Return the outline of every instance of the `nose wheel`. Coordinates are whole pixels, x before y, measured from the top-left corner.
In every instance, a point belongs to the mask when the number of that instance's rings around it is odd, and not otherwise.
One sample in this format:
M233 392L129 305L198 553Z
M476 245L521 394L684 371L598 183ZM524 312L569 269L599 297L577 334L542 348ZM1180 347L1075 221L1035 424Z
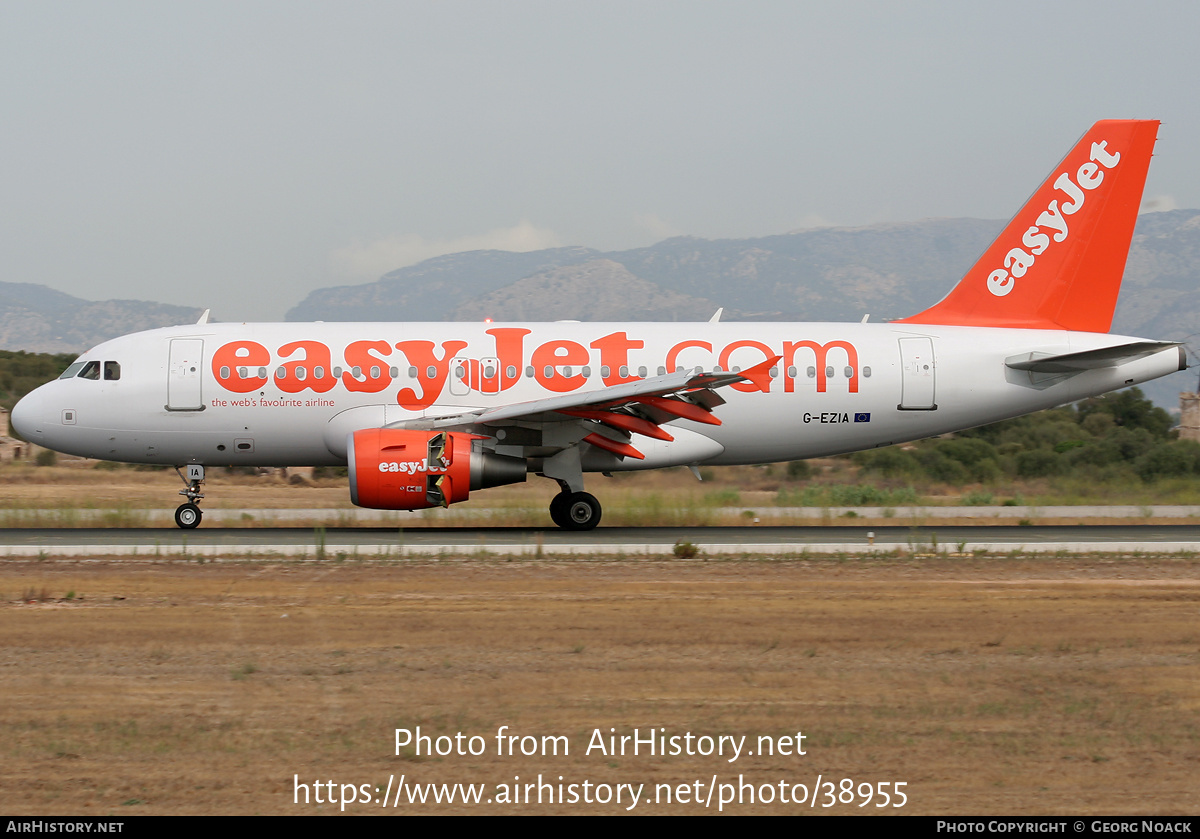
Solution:
M564 492L555 496L549 507L551 518L557 526L566 530L581 531L591 530L599 524L602 513L601 505L595 497L585 492Z
M197 464L188 464L186 478L178 466L176 470L185 484L185 488L178 493L189 499L175 510L175 521L178 527L185 529L194 529L201 523L202 513L199 506L199 502L204 496L200 489L204 479L204 466Z
M188 529L196 528L200 523L202 519L202 512L198 505L189 502L181 505L175 510L175 521L179 528Z

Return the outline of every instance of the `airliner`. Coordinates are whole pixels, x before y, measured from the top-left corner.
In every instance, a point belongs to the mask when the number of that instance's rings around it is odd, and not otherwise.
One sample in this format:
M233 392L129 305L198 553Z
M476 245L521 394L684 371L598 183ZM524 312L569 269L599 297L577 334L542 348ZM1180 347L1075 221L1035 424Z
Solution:
M1159 125L1158 121L1109 119L1088 130L950 293L926 311L888 323L721 322L719 313L704 323L208 323L207 311L198 323L138 333L102 343L18 403L10 420L26 440L60 452L105 460L174 465L184 483L175 523L186 529L200 524L205 467L347 465L352 503L377 509L414 510L458 503L481 489L525 481L530 472L558 483L549 518L562 529L591 530L601 521L601 503L585 490L585 474L634 470L789 461L880 447L986 424L1151 380L1187 367L1184 348L1177 343L1108 334Z

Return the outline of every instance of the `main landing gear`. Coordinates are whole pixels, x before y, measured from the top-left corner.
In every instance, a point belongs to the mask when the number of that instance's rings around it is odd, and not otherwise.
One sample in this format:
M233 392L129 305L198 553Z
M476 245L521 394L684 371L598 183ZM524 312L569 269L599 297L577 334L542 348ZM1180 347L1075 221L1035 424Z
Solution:
M573 492L565 488L552 501L549 508L551 517L555 524L563 529L579 531L591 530L599 524L602 513L601 505L595 497L585 491Z
M556 481L560 487L560 491L551 502L549 509L551 518L558 527L568 530L577 531L591 530L599 524L602 512L600 503L594 496L583 491L583 477L578 446L571 446L559 452L542 463L538 474Z
M202 513L199 506L199 501L205 496L199 491L204 479L204 466L197 464L187 464L187 477L176 467L177 472L187 487L178 492L189 500L177 508L175 512L175 521L178 527L185 529L194 529L201 523Z

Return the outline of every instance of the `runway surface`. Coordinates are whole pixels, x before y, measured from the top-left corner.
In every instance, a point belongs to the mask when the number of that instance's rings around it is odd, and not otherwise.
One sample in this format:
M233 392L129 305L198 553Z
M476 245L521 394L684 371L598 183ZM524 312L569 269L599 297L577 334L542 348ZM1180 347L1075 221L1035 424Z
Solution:
M795 526L601 528L587 533L535 528L232 528L202 527L188 532L173 527L155 528L54 529L10 528L0 530L0 557L29 558L113 556L164 557L283 557L315 559L432 557L463 558L491 556L672 556L677 542L696 544L702 556L801 556L805 554L866 554L899 551L910 554L1061 553L1166 554L1200 552L1200 525L1155 525L852 527Z

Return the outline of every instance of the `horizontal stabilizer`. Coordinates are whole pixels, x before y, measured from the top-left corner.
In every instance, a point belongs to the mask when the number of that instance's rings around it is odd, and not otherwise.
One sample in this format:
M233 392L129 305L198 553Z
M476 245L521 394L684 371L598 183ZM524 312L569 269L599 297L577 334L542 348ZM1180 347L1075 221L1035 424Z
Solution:
M1092 350L1056 355L1025 353L1006 359L1006 366L1012 369L1037 373L1052 374L1075 373L1087 370L1113 366L1145 357L1173 347L1180 348L1180 369L1186 369L1186 356L1179 342L1162 342L1140 341Z

